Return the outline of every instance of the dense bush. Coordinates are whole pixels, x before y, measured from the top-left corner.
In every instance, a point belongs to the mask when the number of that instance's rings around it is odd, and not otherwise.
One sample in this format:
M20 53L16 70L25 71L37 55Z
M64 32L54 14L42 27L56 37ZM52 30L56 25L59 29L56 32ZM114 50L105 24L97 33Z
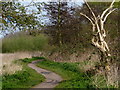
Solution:
M45 48L48 47L48 37L42 34L41 34L37 36L24 35L16 36L3 38L2 41L2 52L4 53L9 52L24 51L39 51L47 49Z

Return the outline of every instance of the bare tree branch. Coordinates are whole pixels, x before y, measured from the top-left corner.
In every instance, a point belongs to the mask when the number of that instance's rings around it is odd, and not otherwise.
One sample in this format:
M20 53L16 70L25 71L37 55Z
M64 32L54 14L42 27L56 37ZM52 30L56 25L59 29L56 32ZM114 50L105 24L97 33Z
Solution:
M90 18L86 15L82 13L80 13L80 14L88 19L92 24L93 25L94 24L91 18Z
M105 22L107 18L113 11L118 10L116 8L111 10L106 14L106 16L104 18L103 22Z
M101 16L101 18L102 20L104 16L107 12L108 11L112 8L113 8L113 3L114 5L115 0L113 0L110 6L105 10L103 12Z
M92 42L93 44L103 52L107 52L110 57L110 54L108 53L110 50L106 41L105 42L106 32L104 28L104 23L109 15L114 11L117 9L112 9L113 7L113 3L114 5L115 0L113 0L109 7L103 11L103 12L100 16L99 14L97 18L95 14L96 13L94 13L89 5L86 0L83 1L86 3L86 4L91 13L92 13L93 17L93 19L91 16L91 18L86 15L82 13L80 13L81 15L85 17L90 21L93 26L92 25L93 33L96 33L95 30L96 29L97 30L97 34L94 36L93 35Z
M96 15L95 14L89 5L86 0L84 0L84 1L91 12L94 18L95 21L96 19Z
M103 11L101 15L98 15L98 17L95 16L95 13L94 13L89 5L86 0L84 0L88 8L92 14L94 18L91 18L86 15L82 13L79 13L88 19L91 23L93 26L92 28L93 30L92 44L102 52L103 56L101 56L102 61L105 61L104 67L105 65L105 72L106 70L105 74L107 75L106 77L109 83L110 82L111 84L110 80L111 80L110 76L111 77L110 73L111 67L110 69L111 61L110 63L111 59L112 58L107 58L111 56L109 47L107 41L105 40L106 34L106 30L104 28L104 24L107 18L112 12L116 10L116 7L114 10L113 5L115 1L116 0L113 0L108 8Z

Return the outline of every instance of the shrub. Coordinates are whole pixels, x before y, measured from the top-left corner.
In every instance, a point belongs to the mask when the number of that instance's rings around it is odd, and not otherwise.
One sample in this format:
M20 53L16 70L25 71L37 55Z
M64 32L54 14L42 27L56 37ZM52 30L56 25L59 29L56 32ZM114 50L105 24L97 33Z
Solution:
M47 49L45 48L48 47L48 37L42 34L41 34L37 36L33 36L23 35L17 36L7 37L2 39L2 52L4 53L11 52L26 51L39 51Z

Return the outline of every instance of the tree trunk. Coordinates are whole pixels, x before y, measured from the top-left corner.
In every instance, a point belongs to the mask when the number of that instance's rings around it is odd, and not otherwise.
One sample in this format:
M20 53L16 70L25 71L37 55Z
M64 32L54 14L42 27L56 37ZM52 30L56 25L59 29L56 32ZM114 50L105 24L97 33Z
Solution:
M92 25L92 29L93 35L92 42L95 47L99 49L101 56L100 60L101 64L102 68L103 67L106 79L107 79L107 84L110 85L114 85L114 81L115 82L113 77L114 73L113 75L114 71L117 76L118 74L117 71L116 73L117 69L116 65L114 65L113 66L112 59L113 59L111 53L110 55L110 50L106 41L105 40L107 35L106 34L106 30L104 28L104 24L107 18L112 12L116 10L116 9L113 8L113 3L114 5L115 0L113 0L109 7L103 11L101 15L96 16L95 13L94 13L89 5L86 0L84 0L86 4L92 15L92 17L88 17L88 16L82 13L79 13L88 19L91 23ZM114 70L114 66L116 67L116 70Z

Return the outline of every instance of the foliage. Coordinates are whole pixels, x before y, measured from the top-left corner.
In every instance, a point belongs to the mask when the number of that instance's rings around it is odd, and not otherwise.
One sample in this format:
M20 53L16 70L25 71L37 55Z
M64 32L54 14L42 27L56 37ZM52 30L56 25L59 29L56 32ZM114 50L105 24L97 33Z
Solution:
M109 7L107 5L107 8L108 9L104 9L105 6L106 8L106 5L103 7L99 7L100 11L101 10L100 12L99 9L97 12L97 10L98 8L95 8L97 4L93 4L93 6L89 6L90 5L86 2L82 5L86 5L88 7L90 15L82 14L81 15L85 16L91 23L93 26L93 33L96 30L96 26L97 26L98 28L100 24L102 27L103 25L103 31L105 31L105 36L107 36L107 38L104 38L104 35L102 38L101 32L98 31L102 29L102 28L97 31L99 32L96 32L101 34L95 34L95 35L93 34L93 37L92 42L96 48L97 47L101 52L101 53L98 54L101 55L101 59L100 57L101 60L100 60L104 68L105 66L105 69L103 69L105 73L104 75L106 78L108 82L106 83L109 85L116 85L114 86L119 87L117 82L120 81L116 78L119 78L118 73L116 73L120 71L115 68L118 68L117 64L115 67L114 64L115 63L117 63L115 59L114 58L114 62L112 58L110 58L108 57L115 55L113 56L117 57L113 51L113 47L115 50L116 43L115 45L114 43L114 47L112 45L110 48L110 52L109 49L109 45L117 41L112 41L112 39L117 39L118 41L118 28L115 27L118 26L117 22L118 14L118 10L120 9L113 9L117 11L114 12L114 16L113 16L109 19L107 20L110 22L107 22L108 23L107 26L108 24L107 28L106 26L104 30L104 23L102 24L102 15L106 14L105 17L104 15L105 19L103 18L104 19L103 23L104 22L106 22L106 17L107 19L107 15L108 17L110 13L108 12L112 12L114 2L114 0L113 0L112 4L111 2L110 5ZM100 38L102 40L96 40L99 39L99 38L95 38L100 35ZM107 4L109 5L110 4L108 3L102 3L102 5L101 6L105 4ZM111 18L117 21L115 21L115 22L111 20ZM109 71L106 67L106 64L108 68L109 66ZM105 41L105 45L104 44L103 41ZM102 11L103 13L101 15L101 12ZM98 22L100 21L101 19L101 22L99 23ZM110 10L109 9L110 6L111 7ZM104 49L108 49L108 51L106 50ZM104 13L105 11L107 12L105 13ZM95 24L97 24L98 23L99 24L97 25ZM115 37L113 36L116 35ZM99 44L102 43L103 43L103 44ZM113 76L116 75L115 77ZM90 8L92 7L92 9ZM85 10L84 8L83 10ZM91 16L92 14L92 18ZM105 23L105 25L107 24ZM107 31L107 35L106 33ZM112 33L112 37L111 35ZM103 46L107 46L105 47ZM103 35L103 32L102 33ZM111 43L108 43L109 42ZM102 52L102 55L101 54ZM105 63L102 63L103 62ZM117 74L114 74L115 73Z
M2 76L0 76L0 89L2 89Z
M92 88L89 78L87 78L87 77L80 69L79 71L78 64L79 63L61 63L52 61L44 60L46 61L42 61L37 64L37 66L50 70L51 70L61 75L64 79L65 80L61 82L56 88Z
M30 63L35 60L40 59L46 60L45 59L44 57L34 57L32 58L26 58L22 60L24 63Z
M31 6L35 6L36 5L25 6L20 3L17 1L14 2L14 1L10 2L0 2L0 3L2 6L2 12L1 19L2 23L1 25L2 29L1 31L5 36L5 34L9 34L11 32L13 33L19 30L33 30L37 28L42 26L41 23L36 15L39 15L40 11L39 10L39 14L36 10L35 13L33 10L32 14L29 10L28 12L28 8Z
M60 28L62 25L68 24L70 19L73 18L73 13L75 12L72 12L76 9L72 6L71 5L70 7L68 2L61 2L60 0L57 2L53 2L45 3L44 7L45 9L46 11L47 9L47 13L50 21L51 21L50 25L59 26L60 24Z
M70 17L69 16L65 17L67 16L64 14L60 17L62 17L64 22L64 20L69 20L60 26L58 29L57 25L58 24L54 25L51 24L46 27L45 28L44 32L53 38L51 40L50 42L52 45L59 46L63 48L65 49L63 51L65 51L67 47L67 51L69 52L69 50L70 50L74 52L80 51L80 46L82 46L81 49L86 48L91 48L91 40L92 36L91 29L91 24L85 19L81 16L80 17L80 12L82 12L91 17L91 13L90 12L84 3L83 4L82 6L77 7L73 7L71 8L76 10L69 10L69 6L65 5L62 6L62 3L60 3L61 5L61 11L64 10L65 7L63 6L66 6L66 13L69 13L66 15L69 15L71 11L75 13L72 13ZM106 38L108 42L115 41L118 36L118 28L116 27L120 26L118 24L118 11L115 11L114 13L110 15L106 23L105 24L105 29L108 30L107 35L110 37ZM50 18L51 22L53 21L58 21L57 19L58 13L57 9L59 4L57 3L50 3L46 5L45 5L48 12L49 20ZM89 3L92 9L96 14L96 17L99 14L109 6L111 4L108 2L91 2ZM118 3L115 3L115 7L118 7ZM62 45L60 46L59 42L61 41L62 43ZM115 44L111 46L115 46ZM70 47L71 49L69 49ZM60 51L62 52L62 50ZM52 20L51 19L52 17Z
M102 74L98 73L95 74L95 72L89 71L90 72L85 72L82 70L84 65L86 64L86 67L88 63L89 65L89 62L88 61L78 62L73 63L65 62L57 62L51 61L47 59L44 58L44 60L39 62L37 65L39 67L47 69L57 73L62 76L64 80L61 82L60 83L57 87L56 85L56 89L59 88L86 88L90 89L97 88L116 88L113 86L107 86L107 84L106 80Z
M41 34L37 36L22 35L14 36L13 34L13 37L9 37L3 38L2 43L2 51L3 53L10 52L25 51L41 51L47 49L45 48L49 46L48 43L48 39L45 35Z
M61 2L60 0L57 2L50 2L44 5L44 7L47 12L47 17L49 18L50 22L47 28L49 29L48 33L49 32L53 38L53 43L59 46L63 44L64 44L65 40L64 42L63 37L64 36L63 34L65 31L65 26L69 24L70 24L74 17L74 14L73 16L75 9L75 8L71 6L70 7L68 2Z
M27 64L28 63L22 62L19 63L23 64L23 70L21 71L16 72L15 74L9 75L5 74L7 75L2 76L2 85L3 89L12 88L30 88L35 85L40 83L40 82L44 81L44 77L38 73L34 70L28 67ZM32 60L36 60L36 58L32 58ZM24 62L24 59L23 60Z

